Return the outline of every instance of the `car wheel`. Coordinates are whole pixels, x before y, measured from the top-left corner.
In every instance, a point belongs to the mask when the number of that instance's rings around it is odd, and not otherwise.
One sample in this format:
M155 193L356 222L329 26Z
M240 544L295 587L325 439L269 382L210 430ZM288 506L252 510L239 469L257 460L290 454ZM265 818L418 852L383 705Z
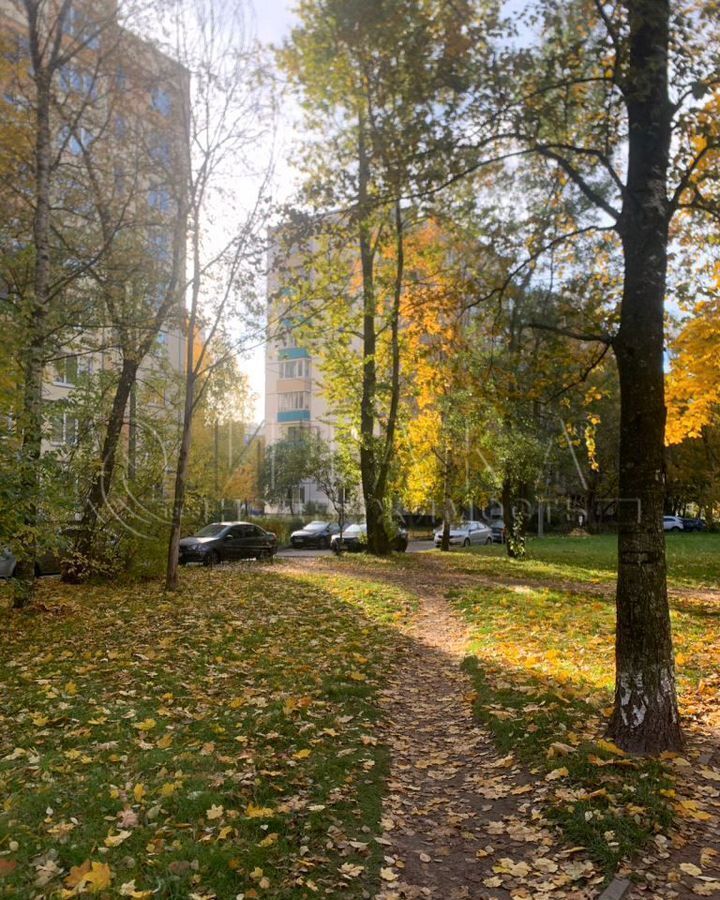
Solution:
M463 542L463 547L469 547L471 542L470 543L470 539L466 537Z
M320 549L328 549L330 546L330 541L329 537L324 537L320 540L319 545Z
M488 537L485 541L485 545L492 545L494 542L492 537Z
M671 528L671 532L679 532L681 531L680 527L676 526L674 526Z
M204 561L204 565L207 567L212 568L216 566L220 563L220 558L218 552L213 550L205 557Z

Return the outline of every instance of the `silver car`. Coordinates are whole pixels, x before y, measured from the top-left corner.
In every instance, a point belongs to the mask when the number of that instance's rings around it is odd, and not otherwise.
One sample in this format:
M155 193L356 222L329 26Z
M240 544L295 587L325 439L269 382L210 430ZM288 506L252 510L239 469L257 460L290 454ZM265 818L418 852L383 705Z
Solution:
M474 544L488 545L493 543L493 537L491 528L483 522L479 521L464 521L457 525L450 528L450 544L454 546L461 546L468 547ZM436 548L441 546L443 530L441 529L435 532L434 541Z
M60 572L60 561L56 555L47 551L40 554L35 564L35 573L37 576L50 574L56 574ZM0 548L0 579L8 579L12 577L16 568L17 560L15 556L8 547Z

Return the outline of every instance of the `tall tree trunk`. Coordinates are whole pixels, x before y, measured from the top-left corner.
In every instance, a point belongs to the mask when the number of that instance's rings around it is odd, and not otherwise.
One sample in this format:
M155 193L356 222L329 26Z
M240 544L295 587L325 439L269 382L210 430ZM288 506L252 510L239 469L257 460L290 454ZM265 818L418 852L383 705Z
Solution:
M93 548L100 512L108 498L116 464L117 449L125 420L125 411L135 387L139 364L137 360L125 357L123 363L107 425L98 467L93 476L85 500L78 536L75 542L73 557L63 571L63 580L74 582L89 574Z
M48 308L51 271L50 224L51 137L50 118L51 72L40 64L39 34L36 20L30 29L36 91L34 199L33 232L34 252L33 294L27 314L27 343L22 356L24 386L20 419L22 434L20 460L20 488L23 506L23 536L14 577L13 606L22 609L32 598L37 560L37 536L40 493L39 463L42 449L43 407L42 391L44 360L45 320Z
M627 0L630 22L630 55L625 85L628 112L629 148L627 185L619 228L623 244L625 268L620 327L614 346L619 371L621 406L619 466L619 521L615 705L608 732L625 751L650 754L681 747L682 739L677 704L670 620L666 584L665 546L662 515L665 489L664 434L665 416L663 358L663 321L669 214L667 175L671 130L668 92L669 0Z
M186 488L191 438L192 419L194 398L195 375L191 368L187 374L183 422L177 463L171 526L171 532L169 541L165 589L169 591L177 590L178 583L179 545Z
M358 233L362 280L363 312L362 363L362 387L360 429L360 471L366 514L368 548L371 553L383 552L383 544L388 542L384 534L382 501L376 496L377 480L376 437L375 432L375 409L377 382L376 353L376 302L374 280L374 252L369 222L370 206L368 193L370 176L368 155L366 145L364 117L360 113L358 120Z
M441 538L441 551L446 552L450 551L450 541L451 519L453 512L452 503L450 495L449 448L447 441L444 448L443 461L443 526Z
M506 546L506 551L509 557L514 558L515 554L513 538L515 533L514 508L514 498L513 485L511 479L506 477L503 481L501 498L503 511L504 533L504 538Z

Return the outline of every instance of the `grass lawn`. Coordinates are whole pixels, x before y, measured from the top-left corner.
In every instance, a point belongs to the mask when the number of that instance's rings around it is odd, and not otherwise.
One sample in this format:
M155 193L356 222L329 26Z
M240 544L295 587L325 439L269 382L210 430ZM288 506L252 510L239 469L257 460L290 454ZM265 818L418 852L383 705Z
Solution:
M614 604L611 600L532 583L537 569L532 561L516 565L516 571L532 573L526 586L450 590L451 602L472 626L471 657L465 662L477 688L476 713L494 734L500 749L513 750L552 785L549 798L550 810L572 842L586 847L611 874L621 859L632 854L657 830L665 828L675 815L704 816L704 812L685 805L673 787L673 765L627 758L602 739L612 700L614 645ZM720 724L717 711L720 700L720 606L691 597L674 602L672 612L681 710L690 731L695 723ZM557 560L561 552L548 554Z
M615 579L617 556L617 538L614 534L582 538L572 538L564 536L528 539L526 559L519 563L508 558L505 547L498 545L470 549L451 554L451 564L460 571L491 576L521 576L546 581L568 581L590 583L612 583ZM666 535L669 583L673 586L692 588L720 588L720 534L691 533Z
M3 699L0 720L0 896L58 896L110 892L113 896L156 897L305 897L315 893L356 897L373 887L382 849L372 838L378 832L386 753L372 734L377 715L377 694L392 646L392 622L407 615L407 602L396 588L328 575L299 577L238 566L185 573L180 593L167 599L156 585L73 588L44 581L34 608L22 615L0 609L4 637L0 660Z

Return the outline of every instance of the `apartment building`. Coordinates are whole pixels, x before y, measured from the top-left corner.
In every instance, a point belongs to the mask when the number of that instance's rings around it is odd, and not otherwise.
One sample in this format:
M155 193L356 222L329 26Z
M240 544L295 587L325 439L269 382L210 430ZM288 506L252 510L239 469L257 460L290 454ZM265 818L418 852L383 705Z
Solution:
M268 339L265 346L265 418L264 433L265 445L270 446L279 440L299 438L303 433L312 432L332 444L335 437L335 419L328 407L323 390L322 376L310 350L300 342L292 321L297 317L297 311L288 307L283 284L286 279L296 277L307 257L307 249L287 248L280 229L271 235L270 242L267 289L267 307ZM328 504L327 497L313 481L306 481L298 485L293 501L294 508L310 503L322 508Z
M176 226L178 203L185 187L189 153L187 127L189 76L183 68L153 45L120 25L116 0L74 0L61 19L57 19L63 4L49 0L42 9L45 33L51 38L58 33L66 59L54 75L51 131L54 153L52 184L53 216L67 255L67 267L98 257L83 276L69 280L70 288L57 299L69 308L77 304L75 338L57 349L47 367L43 394L48 408L45 449L68 450L79 441L78 420L72 400L81 384L118 368L122 341L131 339L136 324L150 319L161 303L171 307L153 348L142 363L130 418L138 407L145 418L176 416L173 395L164 385L184 371L183 300L176 288L170 301L172 265L176 265L184 279L184 247L176 248L181 230ZM6 103L18 110L32 110L34 86L30 74L28 27L24 4L16 0L0 0L0 33L7 66L0 75ZM21 215L19 197L17 242L28 220Z

